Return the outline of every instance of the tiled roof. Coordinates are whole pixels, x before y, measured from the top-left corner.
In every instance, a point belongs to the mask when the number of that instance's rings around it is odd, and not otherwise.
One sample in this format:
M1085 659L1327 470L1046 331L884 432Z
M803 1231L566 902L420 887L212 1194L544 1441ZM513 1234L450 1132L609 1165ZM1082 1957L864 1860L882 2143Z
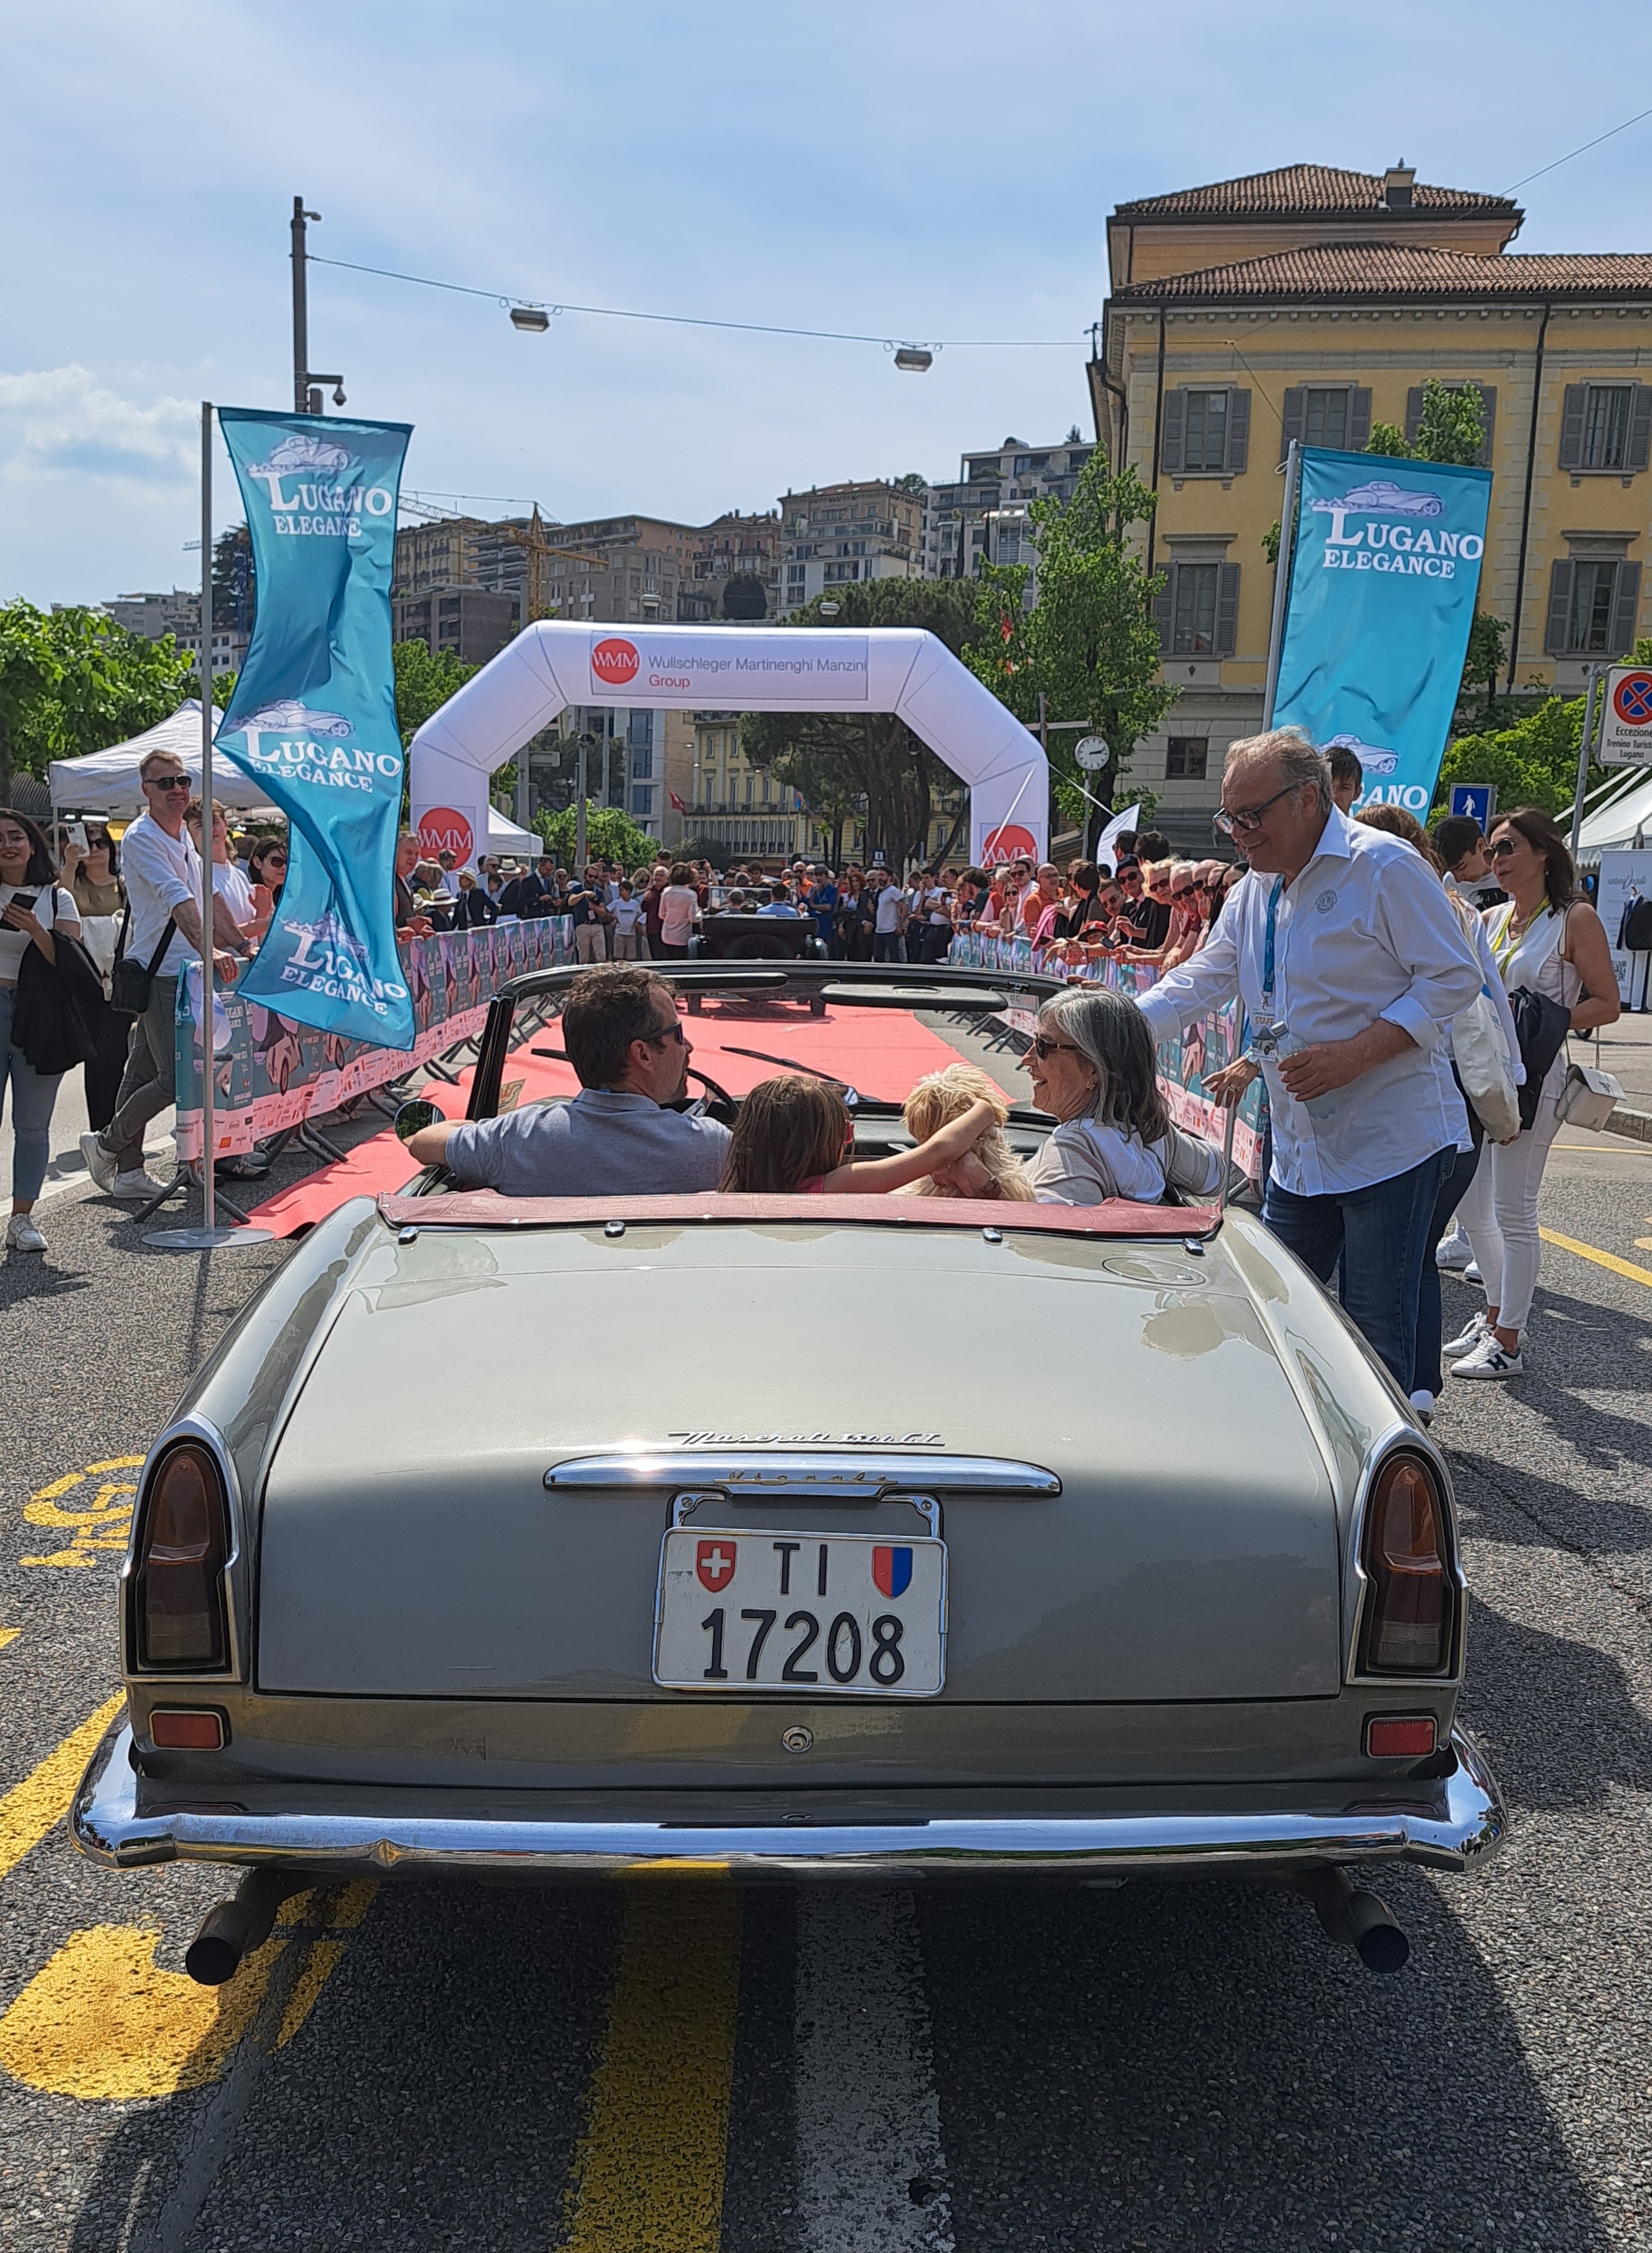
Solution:
M1384 176L1303 163L1119 205L1113 217L1126 223L1180 219L1315 215L1320 217L1368 216L1383 209ZM1519 209L1509 198L1418 184L1412 185L1411 209L1420 213L1512 215Z
M1384 301L1423 299L1652 298L1652 254L1502 255L1479 256L1412 245L1364 241L1312 247L1119 286L1112 292L1113 303L1274 301Z

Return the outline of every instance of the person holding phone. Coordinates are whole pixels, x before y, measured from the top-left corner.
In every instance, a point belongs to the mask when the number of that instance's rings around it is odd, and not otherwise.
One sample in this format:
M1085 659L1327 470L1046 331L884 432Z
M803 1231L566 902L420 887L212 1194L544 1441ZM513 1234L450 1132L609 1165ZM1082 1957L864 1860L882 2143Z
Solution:
M84 1088L89 1126L99 1130L112 1120L128 1051L129 1020L117 1014L108 1001L126 897L119 873L119 848L104 823L94 821L71 824L62 858L61 878L72 894L80 921L82 940L103 982L103 998L97 1007L83 1007L82 1016L98 1047L84 1065Z
M31 819L0 806L0 1110L10 1088L13 1133L11 1210L4 1237L7 1251L44 1252L46 1240L31 1217L50 1159L50 1121L63 1075L38 1072L12 1038L18 979L26 949L36 946L48 962L55 962L56 937L79 938L81 928L72 894L55 882L52 855L44 834Z

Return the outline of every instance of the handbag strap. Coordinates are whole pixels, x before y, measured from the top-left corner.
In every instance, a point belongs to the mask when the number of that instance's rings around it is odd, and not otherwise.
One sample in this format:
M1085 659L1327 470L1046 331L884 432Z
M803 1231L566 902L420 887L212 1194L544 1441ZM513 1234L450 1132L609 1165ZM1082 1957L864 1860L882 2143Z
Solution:
M175 916L170 915L147 967L146 976L152 980L157 976L161 962L170 945L175 928Z

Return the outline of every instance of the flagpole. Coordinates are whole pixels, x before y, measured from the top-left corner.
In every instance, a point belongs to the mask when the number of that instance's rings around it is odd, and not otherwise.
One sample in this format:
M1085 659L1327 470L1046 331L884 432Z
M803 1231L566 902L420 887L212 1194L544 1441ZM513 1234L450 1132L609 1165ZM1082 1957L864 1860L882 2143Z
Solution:
M1296 510L1300 489L1301 450L1300 442L1293 438L1288 446L1279 556L1276 565L1263 720L1264 731L1272 729L1279 673L1284 626L1293 560Z
M204 401L201 408L201 544L200 645L198 665L202 735L200 788L201 820L201 1007L199 1028L201 1095L203 1213L202 1226L150 1231L144 1236L144 1244L165 1249L209 1251L228 1245L268 1242L270 1231L254 1227L220 1228L216 1223L215 1173L215 1049L214 1029L213 746L215 711L213 695L213 580L212 452L214 424L214 406Z

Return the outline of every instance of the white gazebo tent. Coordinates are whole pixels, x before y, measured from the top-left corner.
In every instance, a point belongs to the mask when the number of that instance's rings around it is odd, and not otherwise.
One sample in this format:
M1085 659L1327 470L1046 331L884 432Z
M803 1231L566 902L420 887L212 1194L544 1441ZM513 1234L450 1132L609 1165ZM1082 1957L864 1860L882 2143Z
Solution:
M1597 861L1601 852L1634 847L1639 840L1652 834L1652 778L1645 778L1591 810L1586 806L1579 841L1579 861L1586 865Z
M63 813L89 813L129 821L146 810L137 772L141 760L152 750L164 750L176 755L199 788L201 765L201 717L199 700L191 699L167 719L130 740L80 758L51 762L49 788L54 821ZM227 760L214 761L213 786L219 802L237 813L268 816L277 813L261 787Z
M488 853L520 858L524 855L537 858L543 849L542 841L537 833L521 827L496 807L489 806L486 849Z

